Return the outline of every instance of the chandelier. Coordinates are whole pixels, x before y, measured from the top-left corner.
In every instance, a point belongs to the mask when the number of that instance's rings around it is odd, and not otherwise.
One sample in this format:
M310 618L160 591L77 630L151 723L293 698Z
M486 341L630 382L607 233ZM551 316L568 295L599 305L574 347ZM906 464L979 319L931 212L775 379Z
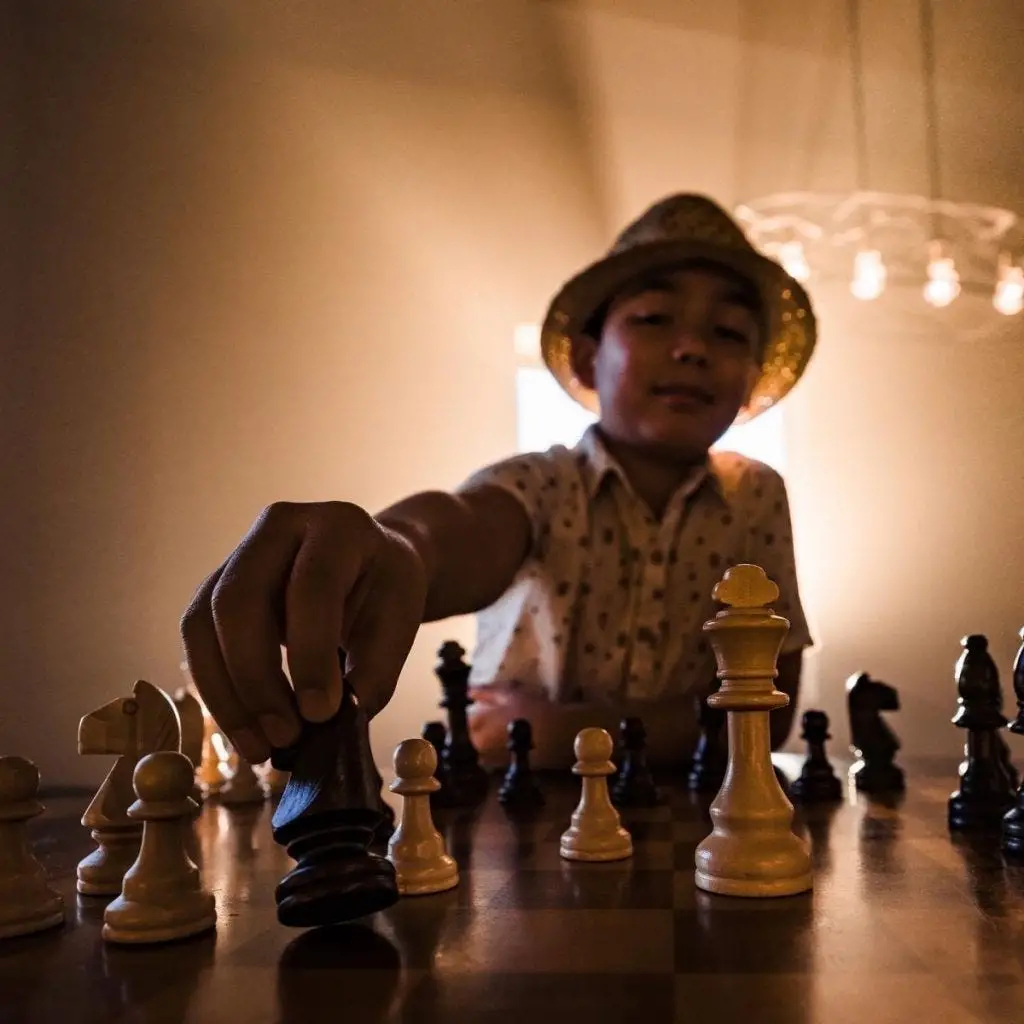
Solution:
M919 288L923 302L936 310L952 305L963 292L987 295L997 313L1012 317L1024 310L1024 224L1019 214L999 207L951 201L943 196L938 144L932 0L920 0L927 163L929 190L927 195L896 194L870 190L860 26L860 0L847 0L857 184L855 192L843 194L804 192L776 193L741 204L734 212L754 243L802 283L811 279L847 281L853 298L866 302L877 299L892 285Z

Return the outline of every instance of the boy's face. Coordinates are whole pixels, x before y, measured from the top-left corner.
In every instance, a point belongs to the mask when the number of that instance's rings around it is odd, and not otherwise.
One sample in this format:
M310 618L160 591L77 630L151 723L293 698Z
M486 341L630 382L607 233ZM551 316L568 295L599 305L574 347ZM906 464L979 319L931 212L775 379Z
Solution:
M725 269L693 265L641 278L617 294L608 305L599 339L582 333L573 343L573 368L582 383L598 392L602 427L613 439L684 460L698 460L723 435L747 400L758 375L761 346L759 305L754 287Z

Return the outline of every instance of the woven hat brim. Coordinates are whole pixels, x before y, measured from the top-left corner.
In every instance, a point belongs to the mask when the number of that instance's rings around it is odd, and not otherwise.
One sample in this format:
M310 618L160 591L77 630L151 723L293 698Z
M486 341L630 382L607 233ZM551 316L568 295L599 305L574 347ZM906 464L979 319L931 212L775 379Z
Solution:
M552 300L541 330L541 351L544 362L567 394L594 414L600 412L596 393L579 382L572 369L571 355L572 337L577 336L599 307L638 276L694 260L716 263L750 280L759 293L764 308L767 333L760 374L747 405L740 411L737 421L750 420L779 402L800 379L812 354L818 327L806 290L778 264L753 249L740 249L686 240L671 240L641 244L597 261L569 280Z

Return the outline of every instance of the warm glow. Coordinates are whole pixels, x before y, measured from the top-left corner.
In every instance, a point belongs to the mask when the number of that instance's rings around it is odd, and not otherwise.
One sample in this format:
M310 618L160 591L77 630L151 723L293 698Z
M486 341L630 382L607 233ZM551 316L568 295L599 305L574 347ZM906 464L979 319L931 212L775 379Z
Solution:
M806 282L810 276L810 267L808 263L802 242L798 240L791 240L781 245L778 255L780 262L786 271L797 281Z
M925 301L937 308L945 307L954 301L960 293L960 280L953 259L945 253L940 244L936 243L932 248L931 255L927 270L928 279L923 292Z
M993 298L993 305L999 313L1009 316L1015 315L1024 309L1024 268L1003 262L1000 268L1000 273Z
M226 770L230 760L230 751L226 742L221 733L215 731L210 735L211 743L216 752L219 764L224 774L227 774Z
M525 364L531 365L540 363L540 328L538 324L532 323L524 323L516 326L514 330L514 345L517 362L521 365Z
M878 298L884 290L886 281L887 272L879 250L861 250L855 256L853 278L851 282L850 289L853 296L861 300L868 301Z

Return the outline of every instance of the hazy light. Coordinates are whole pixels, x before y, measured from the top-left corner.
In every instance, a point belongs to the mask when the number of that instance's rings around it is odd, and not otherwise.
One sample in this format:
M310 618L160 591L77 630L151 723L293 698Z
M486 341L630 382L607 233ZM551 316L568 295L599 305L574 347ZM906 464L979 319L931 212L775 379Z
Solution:
M932 245L931 256L927 269L928 279L923 292L925 301L937 308L945 307L954 301L960 293L960 280L952 257L946 255L940 243Z
M540 360L540 325L533 323L524 323L516 326L514 330L514 347L518 364L537 364Z
M996 310L1003 315L1012 316L1024 310L1024 268L1011 265L1008 261L1001 262L999 277L993 297L993 304Z
M810 267L808 263L802 242L798 240L793 240L782 244L779 249L779 260L786 271L797 281L806 282L810 276Z
M852 295L860 300L867 301L877 299L884 291L887 274L886 268L878 250L861 250L855 255L853 277L850 287Z

